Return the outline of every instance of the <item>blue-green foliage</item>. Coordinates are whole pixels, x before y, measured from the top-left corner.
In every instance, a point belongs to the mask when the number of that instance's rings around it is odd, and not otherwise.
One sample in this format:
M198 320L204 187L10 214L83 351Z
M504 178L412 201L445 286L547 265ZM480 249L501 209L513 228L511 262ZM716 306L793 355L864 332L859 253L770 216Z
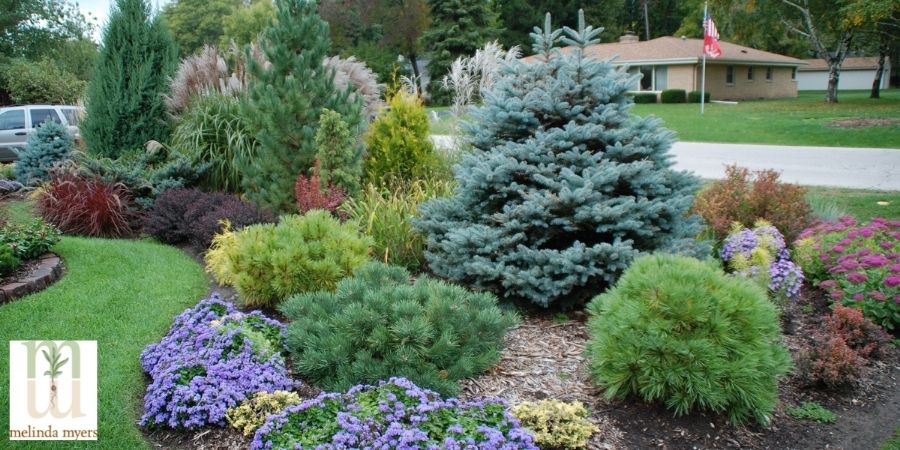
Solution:
M72 139L65 127L55 121L49 120L38 127L36 132L29 136L25 149L19 154L19 158L14 167L14 172L17 180L26 185L37 185L49 179L49 170L56 164L71 159L73 148Z
M578 29L550 30L549 15L544 30L534 29L535 61L510 63L503 68L493 89L484 93L484 105L471 111L474 122L466 125L474 149L455 168L458 187L452 197L430 201L420 208L422 218L415 224L427 238L427 257L431 270L439 276L497 292L509 298L524 298L545 307L555 302L581 303L613 283L638 253L663 249L675 252L691 248L699 228L698 218L685 218L699 183L693 176L672 170L669 151L673 135L652 118L642 119L627 113L633 103L625 94L636 78L612 67L611 63L583 57L583 47L595 43L601 30L584 26L583 16ZM562 53L555 45L559 41L574 46L573 51Z

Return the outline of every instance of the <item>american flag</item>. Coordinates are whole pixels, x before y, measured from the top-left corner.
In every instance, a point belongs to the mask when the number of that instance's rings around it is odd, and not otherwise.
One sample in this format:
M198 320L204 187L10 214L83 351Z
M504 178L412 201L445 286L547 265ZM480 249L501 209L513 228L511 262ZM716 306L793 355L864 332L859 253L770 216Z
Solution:
M704 41L703 50L704 54L712 58L718 58L722 53L718 43L719 34L715 25L711 17L707 16L704 20Z

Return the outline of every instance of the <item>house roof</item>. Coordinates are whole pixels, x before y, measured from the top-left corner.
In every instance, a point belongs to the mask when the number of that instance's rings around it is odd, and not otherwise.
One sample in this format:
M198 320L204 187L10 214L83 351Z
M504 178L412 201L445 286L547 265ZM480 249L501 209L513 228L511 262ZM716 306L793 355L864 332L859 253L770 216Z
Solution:
M591 45L586 48L586 55L598 59L607 59L616 57L614 64L691 64L699 62L702 58L703 39L681 38L669 36L645 41L627 43L627 42L608 43ZM718 58L707 58L707 64L740 63L748 64L800 66L806 64L803 60L751 48L719 40L719 44L723 54ZM572 51L572 46L561 49L565 52ZM531 56L523 60L528 61L535 57Z
M846 57L841 67L842 70L872 70L877 69L878 63L878 57ZM807 64L806 66L799 69L801 71L823 71L828 69L828 65L824 59L803 59Z

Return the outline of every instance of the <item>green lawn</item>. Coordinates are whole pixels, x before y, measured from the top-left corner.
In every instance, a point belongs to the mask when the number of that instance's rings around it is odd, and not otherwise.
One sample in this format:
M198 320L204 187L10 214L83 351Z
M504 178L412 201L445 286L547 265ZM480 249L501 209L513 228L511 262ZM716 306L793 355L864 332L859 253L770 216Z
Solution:
M819 187L807 187L808 192L807 198L815 210L824 210L830 212L829 216L851 215L863 222L875 217L882 217L893 220L900 220L900 191L876 191Z
M8 442L8 409L0 413L0 448L68 449L74 448L133 449L149 447L136 424L141 414L145 380L139 362L139 355L146 345L159 339L165 334L175 315L198 301L207 290L207 278L199 265L184 253L176 248L147 241L111 240L64 237L54 250L65 260L66 274L58 283L43 291L0 307L0 408L8 407L8 341L45 339L62 340L98 340L98 441L76 443L71 441L19 443Z
M641 116L652 114L664 120L665 126L677 132L679 140L688 141L823 146L900 148L900 89L882 91L882 98L878 100L868 99L868 92L856 91L839 93L839 104L831 105L823 102L823 92L803 92L795 99L743 101L736 105L708 104L704 115L699 114L699 104L637 104L632 111ZM856 129L840 128L828 126L833 120L847 118L887 118L897 120L894 125Z
M677 132L678 140L689 141L825 146L900 148L900 89L882 91L882 98L878 100L868 99L868 91L856 91L840 92L838 105L828 105L823 100L824 92L803 92L794 99L743 101L736 105L708 104L704 115L699 114L699 104L636 104L632 111L641 116L652 114L664 120L665 126ZM849 118L884 118L897 120L896 125L853 129L829 127L832 120ZM454 128L454 118L448 117L437 121L432 121L431 128L433 134L450 134ZM429 118L431 110L442 111L448 108L429 108Z

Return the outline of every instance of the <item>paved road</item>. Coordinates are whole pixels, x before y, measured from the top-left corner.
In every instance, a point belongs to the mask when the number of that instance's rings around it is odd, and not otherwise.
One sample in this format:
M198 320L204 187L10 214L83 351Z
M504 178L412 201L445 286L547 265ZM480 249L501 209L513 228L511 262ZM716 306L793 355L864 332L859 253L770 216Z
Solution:
M722 178L725 165L733 163L752 169L762 169L771 168L780 171L782 180L803 185L889 190L900 190L900 149L786 146L683 142L677 142L673 148L677 168L692 171L704 178L711 179ZM453 142L449 136L432 136L438 146L447 147Z

